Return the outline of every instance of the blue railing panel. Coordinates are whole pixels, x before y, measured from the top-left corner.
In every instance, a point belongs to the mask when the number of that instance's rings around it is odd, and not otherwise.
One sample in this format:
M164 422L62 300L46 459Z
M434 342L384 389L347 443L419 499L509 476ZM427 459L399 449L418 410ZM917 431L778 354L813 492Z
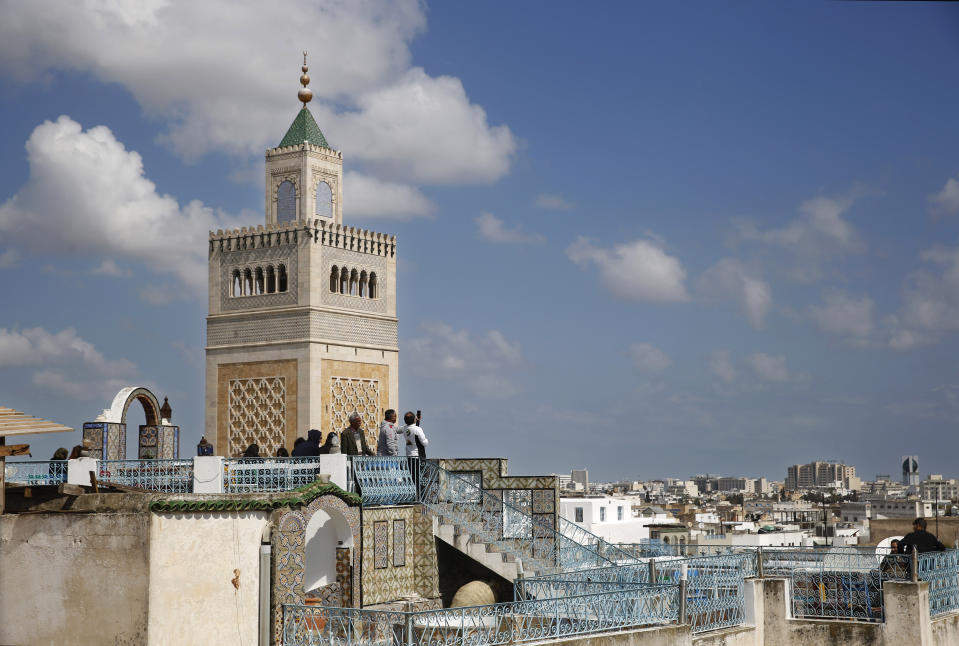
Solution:
M930 615L934 617L944 613L959 610L959 551L953 549L942 552L929 552L918 555L918 580L929 582L930 606Z
M10 483L41 486L42 485L58 485L67 481L67 467L68 461L29 461L7 462L5 466L5 480Z
M314 483L320 472L320 461L318 457L295 457L291 458L225 458L223 462L224 476L223 484L225 493L275 492L291 490Z
M418 460L411 460L405 457L373 457L357 456L352 458L353 473L365 506L404 504L417 502L417 492L410 465L418 464Z
M98 481L166 493L191 493L193 488L193 459L159 459L155 460L98 460Z

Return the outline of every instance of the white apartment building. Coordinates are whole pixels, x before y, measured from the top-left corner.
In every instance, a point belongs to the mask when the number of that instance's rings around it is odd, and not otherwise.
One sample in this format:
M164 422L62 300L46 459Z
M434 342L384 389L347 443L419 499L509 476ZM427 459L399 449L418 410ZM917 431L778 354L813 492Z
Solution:
M699 489L694 480L670 480L666 491L667 495L676 496L684 496L695 497L699 496Z
M590 532L610 542L617 543L636 543L650 538L648 524L677 523L674 518L662 518L656 515L650 517L634 516L632 512L633 501L626 497L602 496L593 496L581 498L560 498L560 514L565 518L574 522Z
M730 532L723 535L714 535L710 536L700 535L697 539L700 545L715 546L782 547L793 547L808 546L813 544L812 536L802 531L781 531L761 533L750 531Z
M942 474L932 474L928 479L921 482L920 487L920 494L923 500L941 501L948 500L959 499L959 480L953 479L943 479Z

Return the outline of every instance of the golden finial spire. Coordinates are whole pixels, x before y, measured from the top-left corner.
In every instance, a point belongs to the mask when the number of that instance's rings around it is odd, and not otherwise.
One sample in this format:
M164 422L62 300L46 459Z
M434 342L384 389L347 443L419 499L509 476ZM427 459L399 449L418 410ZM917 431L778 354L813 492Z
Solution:
M303 55L304 59L302 69L303 74L300 78L300 81L303 86L303 88L299 90L298 95L299 100L303 103L303 108L305 109L307 103L311 101L312 97L312 92L308 86L310 79L308 72L309 69L307 65L307 51L303 50Z

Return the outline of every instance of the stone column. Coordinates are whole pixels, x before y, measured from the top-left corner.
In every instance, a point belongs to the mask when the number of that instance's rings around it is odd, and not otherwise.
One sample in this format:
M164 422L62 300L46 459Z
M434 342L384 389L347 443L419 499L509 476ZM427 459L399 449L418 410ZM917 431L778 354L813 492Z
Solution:
M933 640L929 601L929 583L925 581L915 582L903 582L885 581L883 586L885 618L884 631L885 644L908 644L912 646L933 646Z

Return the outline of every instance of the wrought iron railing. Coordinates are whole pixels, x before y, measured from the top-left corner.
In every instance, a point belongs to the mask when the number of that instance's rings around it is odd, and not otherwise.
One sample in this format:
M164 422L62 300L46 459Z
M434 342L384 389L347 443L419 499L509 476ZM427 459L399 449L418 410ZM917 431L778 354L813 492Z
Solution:
M320 459L316 457L294 457L290 458L224 458L223 463L223 489L225 493L269 492L274 491L288 491L313 483L320 473Z
M417 468L418 460L405 457L377 457L355 456L352 460L353 473L364 505L387 505L411 503L416 502L417 498L416 484L413 477L413 470Z
M934 617L944 613L959 610L959 550L952 549L942 552L926 552L918 555L918 580L929 582L930 610L930 615Z
M433 462L424 459L420 464L419 501L436 514L451 524L458 525L466 532L501 551L521 560L527 572L542 573L595 567L609 565L609 561L582 545L566 537L549 525L537 521L522 510L516 508L498 496L479 488L472 482L438 466ZM506 524L506 519L510 517L523 519L527 522Z
M875 548L864 549L834 548L791 550L764 548L762 553L763 571L766 576L785 576L790 579L792 612L795 617L809 618L852 619L863 621L881 622L884 616L882 586L884 581L907 579L910 571L910 556L878 553Z
M7 462L5 466L5 481L12 483L40 486L45 485L58 485L67 481L67 461L29 461Z
M559 515L558 519L559 531L566 537L578 543L587 547L611 562L625 564L638 562L638 558L615 544L611 543L587 530L581 526Z
M739 625L745 622L745 565L752 560L751 555L739 554L729 554L721 556L670 559L655 562L656 583L679 583L685 572L687 620L694 634Z
M397 612L331 607L283 605L283 646L451 646L455 644L474 646L496 646L606 632L628 628L677 622L679 610L679 589L677 585L638 587L573 595L542 600L520 601L479 606L412 612Z
M154 460L98 460L98 481L160 492L173 493L191 493L193 488L193 459L158 459Z

